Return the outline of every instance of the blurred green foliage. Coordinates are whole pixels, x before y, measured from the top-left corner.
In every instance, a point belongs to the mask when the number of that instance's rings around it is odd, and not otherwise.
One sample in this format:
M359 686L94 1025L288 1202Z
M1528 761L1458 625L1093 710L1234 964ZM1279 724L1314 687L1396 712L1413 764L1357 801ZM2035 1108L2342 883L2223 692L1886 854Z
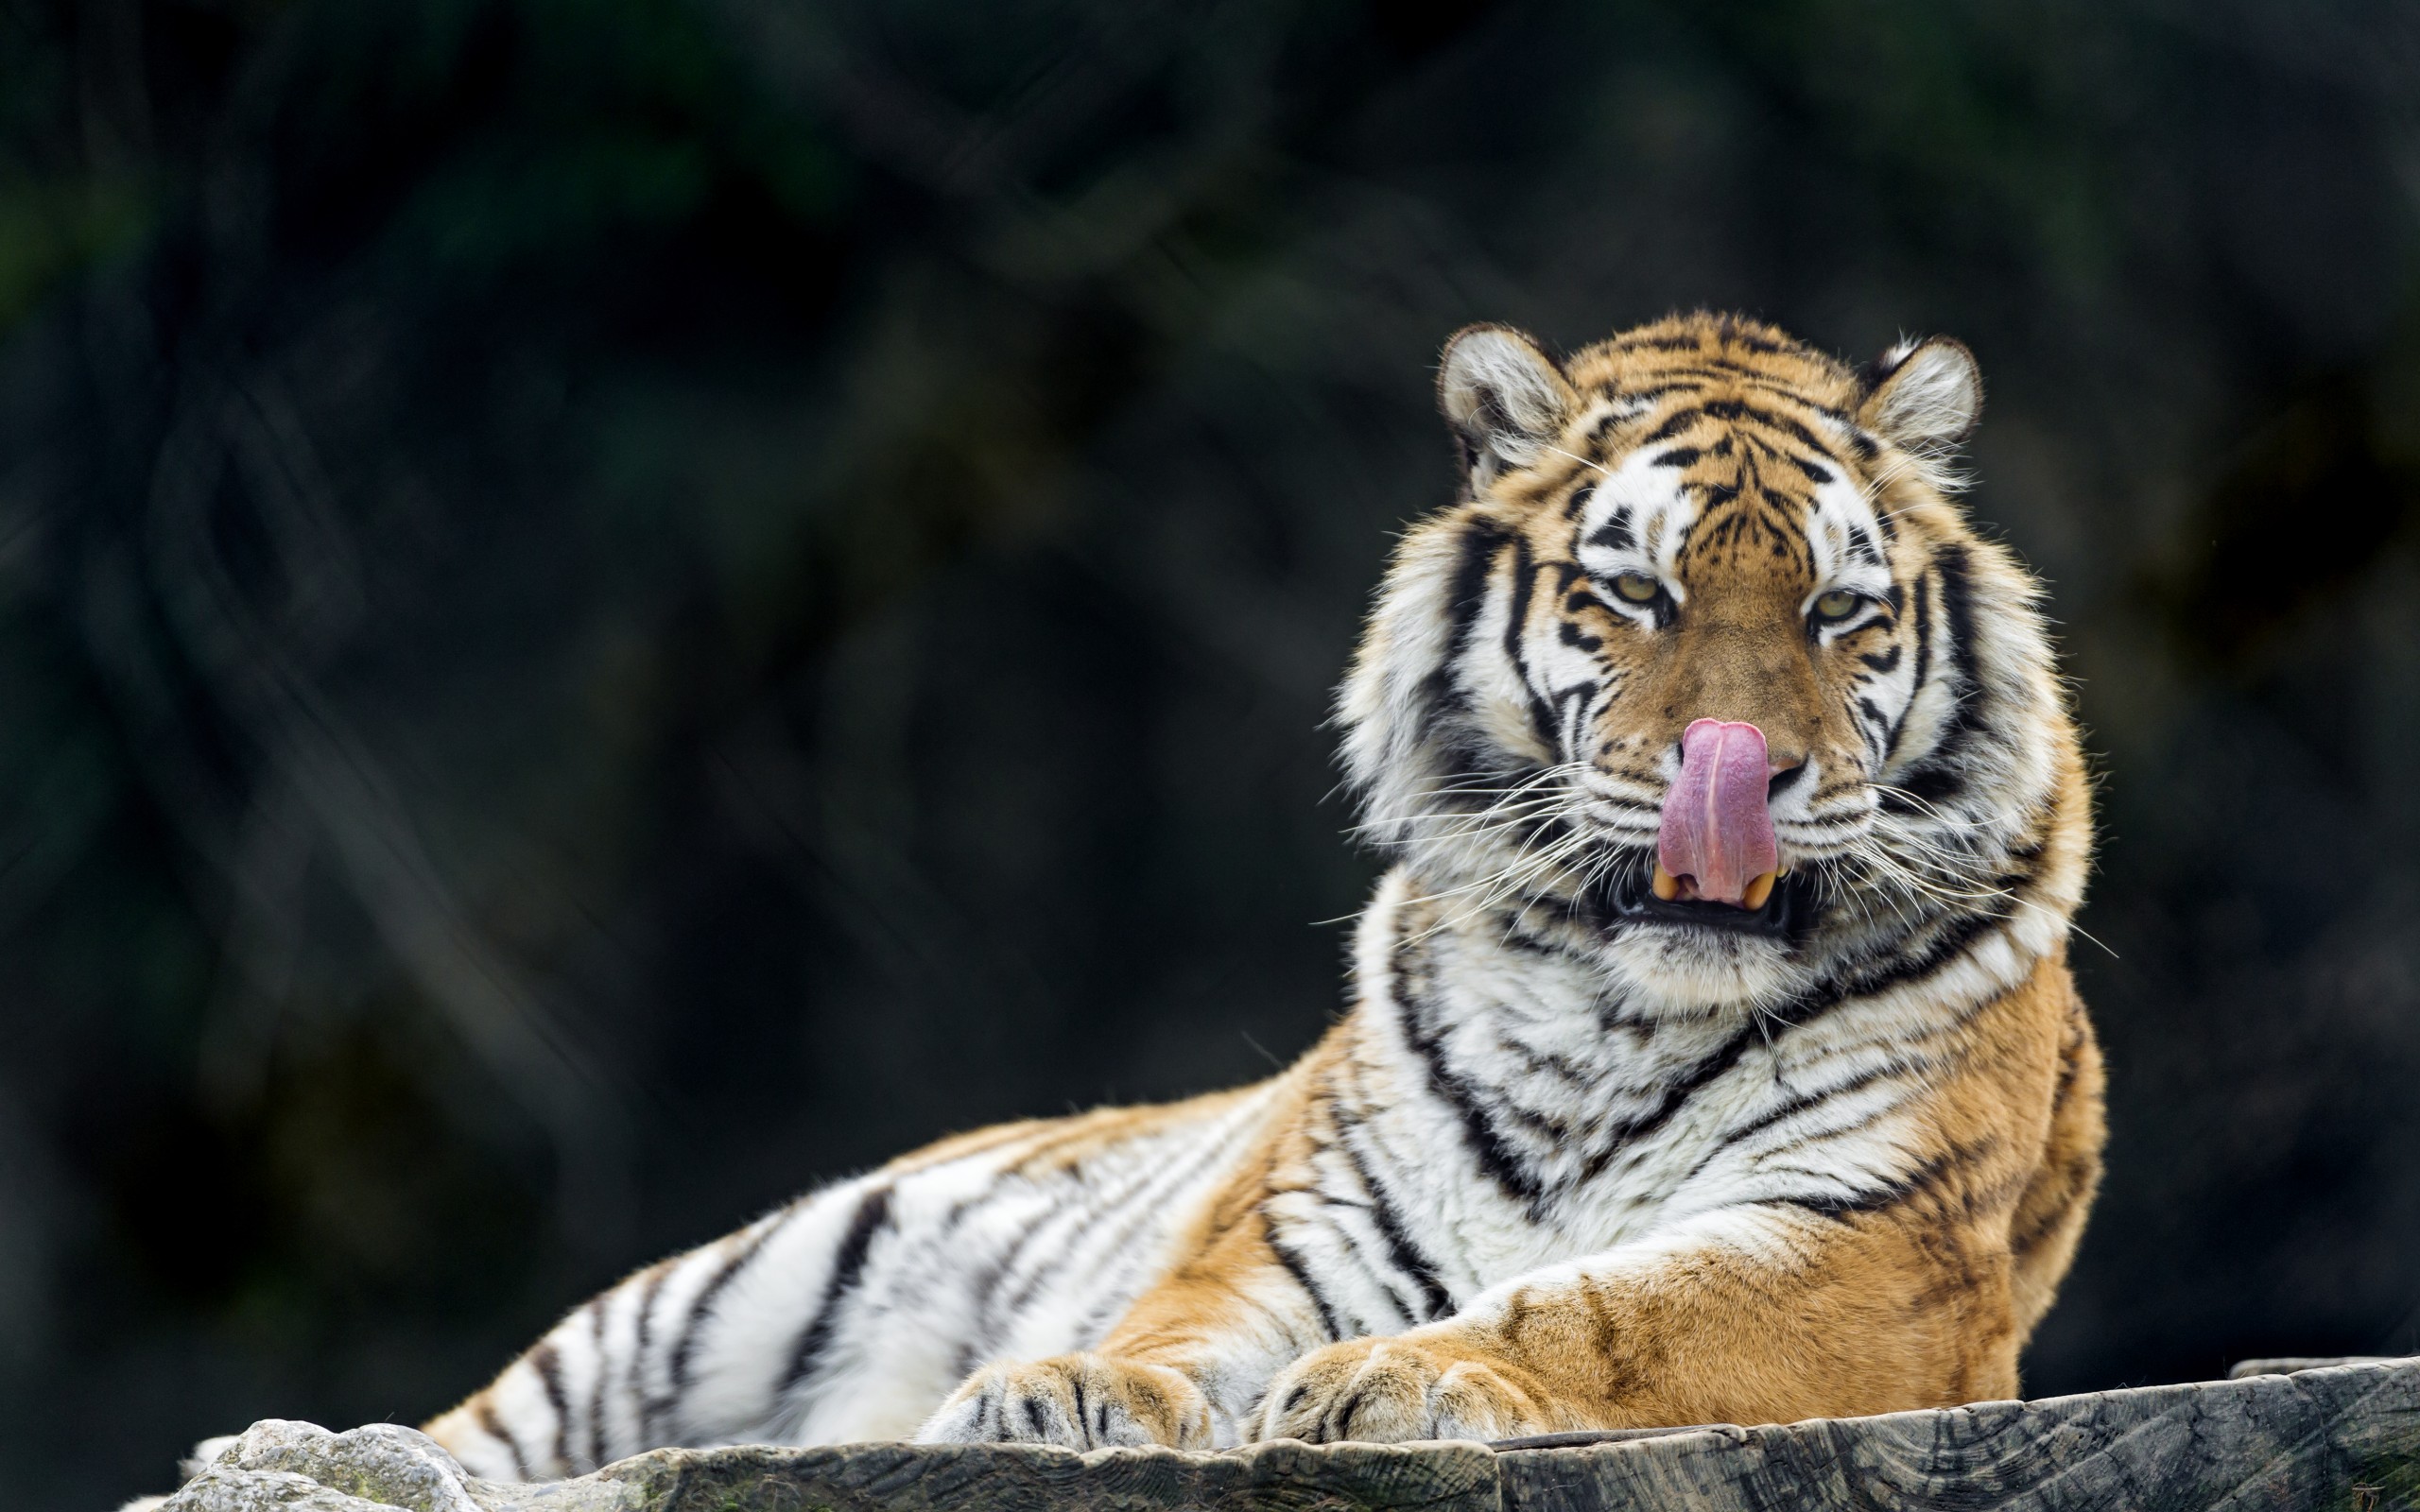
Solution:
M1448 494L1430 364L1457 324L1504 318L1570 346L1678 305L1739 306L1859 358L1909 329L1967 338L1992 382L1972 506L2046 574L2104 778L2105 862L2080 960L2115 1066L2113 1175L2078 1273L2028 1364L2036 1390L2209 1374L2239 1355L2419 1347L2420 932L2419 331L2412 299L2420 12L2389 3L1255 3L1132 0L0 0L0 1434L34 1505L87 1506L161 1485L184 1443L269 1414L337 1423L436 1411L588 1289L823 1177L983 1120L1242 1080L1307 1043L1338 1004L1341 933L1372 872L1345 841L1321 721L1392 531Z

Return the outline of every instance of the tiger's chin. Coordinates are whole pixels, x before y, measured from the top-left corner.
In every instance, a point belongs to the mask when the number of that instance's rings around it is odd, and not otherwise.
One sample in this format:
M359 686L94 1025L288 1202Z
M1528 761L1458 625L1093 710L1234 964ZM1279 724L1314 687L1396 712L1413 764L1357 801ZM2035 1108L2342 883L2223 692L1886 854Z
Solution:
M1745 1013L1786 1001L1806 986L1808 974L1786 940L1657 919L1621 924L1599 950L1625 1005L1645 1017L1703 1018L1732 1011Z
M1812 979L1804 950L1817 927L1822 909L1811 876L1803 868L1786 872L1754 909L1711 902L1668 900L1650 888L1644 869L1634 866L1616 872L1591 889L1587 910L1600 931L1593 952L1629 1010L1646 1017L1701 1018L1773 1006L1803 991Z

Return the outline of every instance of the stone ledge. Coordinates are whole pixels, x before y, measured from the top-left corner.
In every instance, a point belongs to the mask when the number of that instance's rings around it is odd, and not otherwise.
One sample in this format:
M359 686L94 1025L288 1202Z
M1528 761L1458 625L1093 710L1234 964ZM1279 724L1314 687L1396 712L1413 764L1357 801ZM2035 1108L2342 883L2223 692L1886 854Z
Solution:
M335 1435L303 1424L258 1424L164 1505L171 1512L1031 1512L1062 1507L1118 1512L1606 1512L1685 1507L1696 1512L1873 1508L2063 1509L2313 1508L2420 1512L2420 1359L2336 1365L2215 1382L1754 1428L1724 1425L1505 1442L1310 1446L1285 1441L1207 1455L1155 1449L1101 1451L871 1444L803 1449L754 1447L650 1452L576 1480L522 1486L473 1480L417 1433L383 1425Z

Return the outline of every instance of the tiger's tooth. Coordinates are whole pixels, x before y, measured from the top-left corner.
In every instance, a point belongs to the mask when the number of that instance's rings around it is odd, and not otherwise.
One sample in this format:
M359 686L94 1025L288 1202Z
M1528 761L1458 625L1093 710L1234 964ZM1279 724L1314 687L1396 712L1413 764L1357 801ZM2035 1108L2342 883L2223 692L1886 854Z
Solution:
M1766 872L1752 880L1746 886L1743 896L1743 905L1750 911L1759 910L1764 904L1772 891L1778 874L1774 872Z
M1654 868L1651 882L1651 886L1654 896L1661 901L1674 901L1678 897L1680 888L1678 880L1658 861Z

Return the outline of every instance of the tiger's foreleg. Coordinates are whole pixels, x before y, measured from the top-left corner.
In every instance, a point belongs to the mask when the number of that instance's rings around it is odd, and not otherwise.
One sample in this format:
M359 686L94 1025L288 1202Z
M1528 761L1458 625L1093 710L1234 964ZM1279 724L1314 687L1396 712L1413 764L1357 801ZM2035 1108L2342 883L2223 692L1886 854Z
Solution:
M1150 1296L1094 1350L1034 1361L995 1363L971 1376L922 1429L924 1442L1038 1442L1080 1449L1157 1444L1197 1451L1234 1445L1251 1436L1253 1410L1268 1380L1283 1366L1327 1338L1306 1296L1282 1266L1271 1263L1219 1278L1183 1270Z
M1887 1210L1829 1214L1776 1204L1718 1211L1670 1237L1539 1271L1482 1294L1454 1316L1391 1337L1352 1340L1315 1350L1274 1379L1255 1425L1257 1437L1317 1441L1508 1437L1552 1432L1719 1422L1760 1423L1941 1405L2014 1393L2016 1347L2005 1239L1992 1240L1988 1224L1950 1225Z
M1154 1444L1189 1449L1225 1448L1251 1437L1258 1400L1270 1379L1287 1364L1335 1336L1323 1312L1272 1240L1262 1206L1275 1157L1263 1150L1208 1208L1178 1263L1134 1303L1095 1349L1034 1361L995 1363L970 1376L930 1418L917 1436L924 1442L1040 1442L1080 1449Z

